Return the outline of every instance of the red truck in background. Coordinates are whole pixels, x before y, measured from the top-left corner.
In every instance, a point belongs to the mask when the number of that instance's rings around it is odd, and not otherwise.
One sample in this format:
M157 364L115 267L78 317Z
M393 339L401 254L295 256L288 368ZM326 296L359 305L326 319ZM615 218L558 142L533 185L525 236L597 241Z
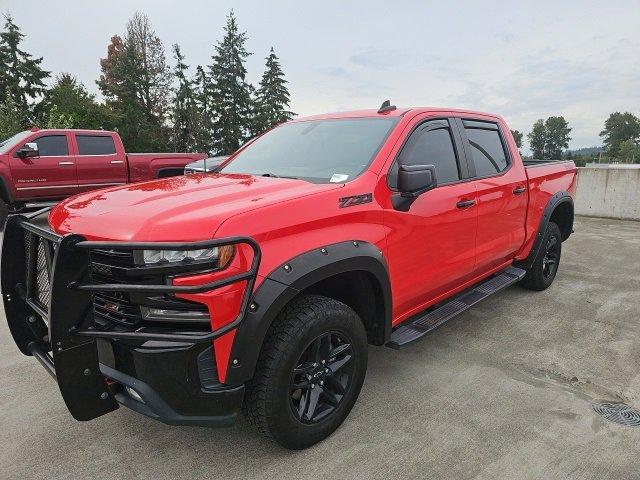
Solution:
M365 379L368 344L404 348L483 299L515 283L533 291L548 288L558 273L562 244L572 233L577 169L571 161L523 163L506 122L499 116L471 111L433 108L398 109L386 103L379 109L298 118L274 128L238 150L214 172L110 188L73 197L46 212L13 216L7 221L2 253L1 276L5 312L14 341L25 355L33 355L56 380L68 409L77 420L90 420L124 406L168 424L226 426L242 411L260 432L290 449L305 448L329 436L350 413Z
M21 132L0 143L0 199L11 210L16 210L26 203L62 199L85 191L170 176L181 175L186 164L205 158L205 154L173 153L126 153L119 135L115 132L97 130L44 130L34 129Z

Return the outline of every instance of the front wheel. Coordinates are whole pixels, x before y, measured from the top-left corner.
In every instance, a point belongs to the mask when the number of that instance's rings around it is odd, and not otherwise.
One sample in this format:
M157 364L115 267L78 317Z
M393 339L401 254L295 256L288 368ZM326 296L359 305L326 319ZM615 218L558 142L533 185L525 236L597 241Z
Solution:
M271 329L260 356L254 378L248 385L244 406L245 416L266 436L272 438L285 447L296 450L306 448L328 437L340 426L355 404L364 380L367 366L367 339L364 327L359 317L350 307L336 300L316 295L306 295L293 300L279 315Z
M553 222L549 222L545 231L542 243L542 247L532 266L528 270L520 285L527 289L539 291L543 290L549 287L554 280L558 270L561 254L561 250L562 238L560 229L557 224Z

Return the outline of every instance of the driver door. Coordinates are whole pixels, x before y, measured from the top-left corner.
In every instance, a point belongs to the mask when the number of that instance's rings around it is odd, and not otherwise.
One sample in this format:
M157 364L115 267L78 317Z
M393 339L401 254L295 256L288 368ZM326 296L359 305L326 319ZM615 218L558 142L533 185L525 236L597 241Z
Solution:
M69 146L69 137L66 133L46 134L32 137L16 148L11 157L11 169L17 192L18 199L27 200L36 199L63 198L75 194L77 190L77 180L75 158L71 153ZM16 151L24 147L26 143L36 143L38 147L38 156L31 158L19 158Z
M385 212L385 225L388 229L387 258L390 274L393 299L393 318L396 323L442 299L450 292L471 279L474 267L477 224L476 189L474 183L467 181L468 171L458 131L447 118L417 122L404 144L389 172L388 183L392 195L397 195L397 171L398 165L435 165L437 186L417 197L405 211L390 206Z

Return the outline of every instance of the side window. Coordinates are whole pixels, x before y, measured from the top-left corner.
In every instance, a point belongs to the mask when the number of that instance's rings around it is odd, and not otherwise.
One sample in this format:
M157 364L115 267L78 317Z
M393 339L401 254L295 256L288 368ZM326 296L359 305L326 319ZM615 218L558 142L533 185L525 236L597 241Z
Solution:
M431 129L427 126L422 129L415 131L404 147L399 158L399 163L403 165L434 165L436 169L436 175L438 184L450 183L460 179L460 175L455 151L451 135L449 128L443 128ZM394 173L397 177L397 168Z
M80 135L76 135L79 153L81 155L110 155L116 153L115 145L112 136Z
M43 136L32 141L38 145L39 155L40 157L55 156L65 156L69 155L67 139L66 135L51 135L49 136Z
M471 148L473 161L475 166L476 176L481 177L494 175L503 171L508 167L508 160L498 130L493 130L467 127L465 129Z

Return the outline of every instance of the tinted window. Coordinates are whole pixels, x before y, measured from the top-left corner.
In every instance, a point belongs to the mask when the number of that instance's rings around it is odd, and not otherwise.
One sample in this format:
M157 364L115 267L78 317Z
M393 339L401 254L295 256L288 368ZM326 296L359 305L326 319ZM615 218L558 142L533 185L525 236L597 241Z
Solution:
M108 155L116 153L115 145L112 136L107 136L76 135L78 145L79 155Z
M319 183L332 182L340 183L353 179L366 169L381 146L398 119L393 117L388 118L334 119L305 121L288 123L275 128L257 139L222 168L221 173L231 173L302 178Z
M480 177L491 175L504 171L507 167L508 163L504 148L498 131L472 128L465 129L471 147L473 160L475 165L476 175Z
M415 132L404 147L399 160L402 165L434 165L436 168L436 176L438 184L453 182L460 179L455 152L450 132L448 128L442 128L434 130L428 130L427 128Z
M50 156L67 156L69 153L66 135L54 135L48 136L40 137L32 141L38 144L39 156L43 157Z

